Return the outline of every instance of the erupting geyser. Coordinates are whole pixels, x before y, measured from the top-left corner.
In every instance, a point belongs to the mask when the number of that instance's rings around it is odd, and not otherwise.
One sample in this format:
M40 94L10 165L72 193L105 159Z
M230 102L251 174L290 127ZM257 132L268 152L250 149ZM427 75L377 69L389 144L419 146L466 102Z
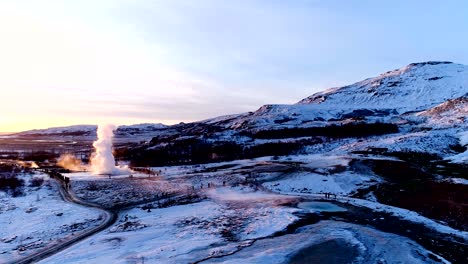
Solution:
M95 148L95 152L91 159L91 170L93 174L115 174L118 170L115 165L115 159L112 153L112 140L116 126L108 124L106 125L99 125L97 131L97 135L98 139L93 143L93 147Z

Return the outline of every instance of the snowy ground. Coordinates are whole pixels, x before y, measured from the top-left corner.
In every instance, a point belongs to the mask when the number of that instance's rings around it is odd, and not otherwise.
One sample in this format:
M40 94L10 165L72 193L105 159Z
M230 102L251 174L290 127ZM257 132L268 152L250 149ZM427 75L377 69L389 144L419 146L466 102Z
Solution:
M58 243L62 240L73 236L90 227L93 227L99 224L102 217L100 212L79 206L66 202L61 199L56 185L44 175L35 173L34 177L39 178L45 178L44 184L40 187L29 187L29 181L32 175L24 175L20 177L26 180L25 195L13 198L5 193L0 192L0 263L10 262L30 254L50 245Z
M375 184L378 182L378 178L359 174L352 172L346 171L344 172L328 175L324 175L308 172L301 172L288 174L281 179L264 183L263 186L276 192L285 193L330 193L340 195L349 195L359 189L367 187Z
M139 208L129 210L122 213L119 221L107 231L94 236L63 252L45 260L40 263L89 263L89 261L104 263L165 263L186 263L212 256L226 253L249 244L252 239L271 235L276 232L282 230L298 218L292 214L300 209L281 206L282 201L291 201L291 198L278 195L264 197L260 194L244 189L224 188L222 189L209 191L213 200L190 204L152 210L148 212ZM273 206L270 197L275 201ZM266 199L271 202L264 203Z
M196 261L236 263L283 263L287 261L294 263L327 263L322 259L304 259L305 256L327 256L331 259L337 255L349 260L356 260L366 264L371 260L384 263L390 261L406 263L433 263L439 258L409 239L393 234L381 232L372 228L336 221L322 221L317 224L303 227L294 232L281 233L297 222L303 214L317 212L348 213L347 208L331 203L313 201L324 198L323 192L338 194L336 200L380 212L389 212L401 219L409 220L431 228L442 234L468 240L466 233L451 228L410 211L373 202L348 197L354 192L383 181L375 175L358 173L349 169L350 161L358 157L357 155L314 155L283 156L279 158L265 157L256 159L188 166L157 167L151 170L161 171L161 176L151 177L143 174L125 175L111 178L80 173L66 174L72 178L71 187L80 198L109 207L128 204L132 205L119 212L119 219L111 227L80 242L65 250L42 261L41 263L190 263ZM183 194L191 193L198 198L164 206L156 200L164 193ZM76 210L69 207L66 212Z
M75 178L75 174L71 173L66 175L71 177L71 185L74 192L80 199L99 204L104 207L108 208L118 206L123 206L157 199L164 195L175 194L187 190L190 186L174 182L165 181L159 177L153 177L143 176L139 177L135 176L131 178L127 176L115 177L110 179L106 177L97 177L89 174L85 175L81 174Z
M441 257L435 255L409 239L393 234L381 232L374 229L353 224L330 221L323 221L317 224L303 227L293 234L259 240L254 244L235 254L222 258L208 260L206 263L327 263L440 263L448 262Z
M468 181L467 179L459 178L451 178L450 181L456 184L459 184L468 185Z
M466 241L468 241L468 232L455 229L450 227L446 225L425 217L415 212L409 210L387 205L382 204L375 202L359 199L345 197L347 198L338 198L338 199L354 205L359 206L366 207L378 212L386 212L391 213L399 218L422 224L426 226L437 231L437 232L446 234L461 238Z
M468 149L465 152L452 156L446 158L452 161L450 162L459 163L463 163L468 164ZM468 131L466 131L459 133L460 146L461 145L465 147L468 148Z
M442 234L451 235L449 236L457 237L462 240L468 241L468 232L455 229L448 226L444 224L428 218L421 215L413 211L405 209L383 204L376 202L368 200L353 198L345 196L337 196L330 200L341 202L347 204L368 208L376 212L380 212L389 213L401 219L417 223L434 230ZM323 199L323 195L313 195L303 194L300 196L309 199ZM296 197L296 194L292 193L290 194Z

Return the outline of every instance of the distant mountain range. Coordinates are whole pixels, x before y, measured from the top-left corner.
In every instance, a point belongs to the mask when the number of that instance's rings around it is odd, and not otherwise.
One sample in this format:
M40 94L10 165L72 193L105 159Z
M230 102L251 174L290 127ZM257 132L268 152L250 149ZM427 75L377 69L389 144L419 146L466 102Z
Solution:
M96 136L97 125L72 125L74 126L57 127L42 129L29 130L27 131L16 133L13 135L20 136L59 136ZM121 136L134 134L145 133L162 129L169 127L163 124L151 124L145 123L143 124L129 125L119 126L115 132L116 134Z

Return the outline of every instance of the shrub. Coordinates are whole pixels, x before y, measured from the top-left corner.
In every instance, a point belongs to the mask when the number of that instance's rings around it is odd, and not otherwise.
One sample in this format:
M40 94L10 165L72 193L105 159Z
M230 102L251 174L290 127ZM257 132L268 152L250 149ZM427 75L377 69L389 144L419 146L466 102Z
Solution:
M30 187L38 187L42 186L43 182L44 184L44 179L39 177L35 177L31 179L30 183Z
M99 190L99 187L97 183L93 181L90 181L87 185L86 189L90 191L95 191Z
M0 176L0 190L2 190L11 193L13 197L19 196L23 194L23 190L22 189L24 185L24 180L20 179L15 175L12 175L8 176Z

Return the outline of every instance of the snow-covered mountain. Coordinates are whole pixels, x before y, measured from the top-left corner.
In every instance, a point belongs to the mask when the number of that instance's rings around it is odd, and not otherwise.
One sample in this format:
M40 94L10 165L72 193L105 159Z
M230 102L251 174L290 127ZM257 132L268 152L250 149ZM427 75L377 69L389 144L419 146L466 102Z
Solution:
M422 63L413 63L400 69L387 72L376 77L367 79L348 86L333 88L312 95L293 105L266 105L252 113L239 115L235 118L229 116L223 120L216 119L208 120L209 123L221 125L232 128L250 127L255 128L297 126L312 126L323 125L323 121L331 121L352 118L375 117L388 117L411 112L423 111L449 100L468 95L468 66L447 62L424 62Z
M69 135L89 135L93 133L95 134L97 129L97 125L75 125L71 126L59 127L55 127L44 129L38 129L30 130L14 134L20 136L27 136L50 135L60 135L64 136Z
M431 153L445 157L453 155L453 147L461 143L458 134L466 130L468 126L467 114L468 110L468 66L447 62L424 62L410 64L400 69L394 70L344 87L334 88L314 94L292 105L264 105L256 111L237 115L228 115L189 124L175 126L168 128L167 133L170 137L156 137L149 148L157 148L158 143L167 144L168 140L186 139L188 137L200 137L214 141L233 141L244 146L283 142L295 142L300 145L308 145L302 140L322 141L331 136L330 131L319 129L334 126L342 126L351 125L354 135L350 134L348 140L332 140L330 144L323 145L319 148L315 147L306 147L307 151L333 151L339 153L354 151L360 151L377 147L395 151L411 151ZM366 126L352 128L352 125L380 123L398 126L399 133L395 133L391 126L385 128L388 135L368 136L365 131L377 128ZM343 131L332 131L341 137L346 137ZM313 139L322 135L325 139Z
M392 117L419 112L418 115L426 117L432 120L439 120L443 117L453 119L453 115L457 115L457 120L464 120L467 111L466 104L468 93L468 66L447 62L423 62L410 64L402 68L384 73L376 77L367 79L348 86L329 89L325 91L316 93L292 105L265 105L253 112L235 115L223 116L183 125L183 127L188 127L192 124L196 126L202 124L236 130L243 129L275 129L285 127L305 127L324 126L330 122L343 121L349 119L365 119L377 121L386 121ZM75 135L80 133L94 135L97 126L89 125L82 125L26 131L17 135L27 135L66 134ZM168 128L181 128L181 125L169 126L158 124L140 124L128 126L121 126L116 130L116 135L129 135L141 133L148 133Z
M142 123L144 124L127 125L119 126L116 131L116 135L131 135L141 133L147 133L153 131L153 132L159 130L167 128L168 126L163 124L157 123L158 124Z
M322 109L335 109L338 107L352 109L359 109L363 108L372 109L386 109L391 108L396 110L400 113L425 109L440 103L446 100L462 96L467 93L468 81L468 67L464 65L447 62L425 62L423 63L413 63L403 68L387 72L376 77L367 79L351 85L338 88L334 88L315 94L300 101L299 104L313 104Z

